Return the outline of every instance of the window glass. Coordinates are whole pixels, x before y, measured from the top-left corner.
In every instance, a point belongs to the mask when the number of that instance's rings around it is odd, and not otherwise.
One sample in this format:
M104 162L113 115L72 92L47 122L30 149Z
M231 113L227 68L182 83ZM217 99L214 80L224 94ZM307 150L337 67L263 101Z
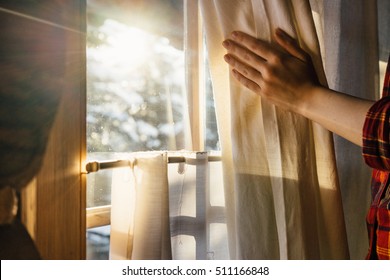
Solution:
M122 23L114 19L105 19L95 24L88 22L87 75L88 108L87 129L88 136L87 141L88 153L101 152L124 152L148 150L174 150L183 148L184 129L185 125L183 111L185 103L184 56L183 50L176 48L167 37L157 35L139 28Z
M155 0L144 1L132 0L87 0L87 161L99 161L124 158L127 153L152 150L180 150L185 148L186 133L189 132L187 115L188 107L186 92L186 53L184 49L185 36L184 23L184 9L182 0L171 0L167 1ZM212 89L206 58L202 67L205 74L205 96L204 137L205 150L219 150L219 145ZM105 170L87 175L87 208L111 204L110 191L112 170ZM98 250L105 250L107 229L103 228L103 233L98 229L88 231L89 252L96 246L101 246ZM92 258L99 258L95 253L87 253ZM100 239L104 243L97 245Z

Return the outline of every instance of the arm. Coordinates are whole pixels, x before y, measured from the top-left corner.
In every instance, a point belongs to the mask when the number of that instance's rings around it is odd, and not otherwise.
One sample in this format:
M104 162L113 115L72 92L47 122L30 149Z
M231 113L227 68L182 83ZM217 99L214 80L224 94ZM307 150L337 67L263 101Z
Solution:
M254 38L244 33L236 31L232 33L232 38L222 42L228 52L225 56L225 60L232 68L232 74L243 85L270 102L283 109L292 111L320 124L329 130L358 145L362 146L362 131L367 111L375 102L358 98L328 89L320 85L309 55L300 48L295 40L279 28L276 32L276 40L279 46Z

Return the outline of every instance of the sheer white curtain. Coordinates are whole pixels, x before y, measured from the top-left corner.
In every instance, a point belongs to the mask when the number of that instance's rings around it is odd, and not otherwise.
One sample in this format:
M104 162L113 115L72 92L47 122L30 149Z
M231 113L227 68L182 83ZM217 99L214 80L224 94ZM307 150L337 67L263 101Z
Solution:
M148 153L144 154L136 154L128 160L133 164L128 168L114 169L111 193L111 222L110 255L110 259L171 259L171 246L169 224L168 186L167 167L167 155L164 153Z
M110 259L228 259L229 255L227 243L227 230L225 214L225 203L223 193L221 162L209 162L209 153L193 152L177 152L173 153L161 152L132 153L130 160L133 164L128 168L115 169L113 174L112 191ZM184 162L178 163L168 163L169 157L182 158Z
M186 153L181 153L185 159L185 163L169 164L168 168L168 172L170 195L170 210L172 245L173 259L229 259L229 253L227 243L227 231L222 171L221 161L213 162L208 161L209 154L205 152L198 152Z
M207 40L207 44L213 82L218 122L220 129L220 135L224 168L225 190L227 202L230 253L232 258L243 259L339 259L349 258L349 254L332 135L321 127L299 116L279 110L237 84L229 74L229 69L223 61L224 50L220 44L234 30L240 30L267 40L272 40L272 33L276 27L280 27L298 38L301 44L312 56L322 83L326 83L318 41L309 1L262 0L230 1L217 0L211 1L205 0L201 2Z

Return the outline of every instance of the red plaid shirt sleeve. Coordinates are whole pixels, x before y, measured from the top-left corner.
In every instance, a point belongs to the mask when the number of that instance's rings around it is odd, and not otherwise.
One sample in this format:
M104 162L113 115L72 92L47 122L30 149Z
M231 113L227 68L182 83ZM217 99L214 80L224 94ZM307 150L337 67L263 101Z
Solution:
M363 132L363 153L365 161L370 167L384 171L390 171L390 139L389 135L390 131L390 96L386 96L379 100L372 106L367 114Z
M371 186L372 198L372 202L367 215L367 225L370 243L367 259L390 259L390 182L389 178L390 166L390 76L390 66L388 62L383 91L382 98L373 105L367 114L363 130L363 155L366 163L373 168L373 173Z

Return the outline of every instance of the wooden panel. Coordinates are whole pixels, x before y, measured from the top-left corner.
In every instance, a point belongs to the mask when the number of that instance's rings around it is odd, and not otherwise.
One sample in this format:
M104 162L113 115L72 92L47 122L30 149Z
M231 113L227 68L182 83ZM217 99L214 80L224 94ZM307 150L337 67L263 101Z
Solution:
M36 234L36 224L37 218L36 214L37 206L36 208L37 196L36 198L37 192L36 188L37 186L37 181L35 177L21 192L21 220L29 234L34 241Z
M86 111L85 48L85 0L78 1L29 1L27 5L18 4L14 1L0 1L0 68L1 94L2 98L0 114L1 119L0 130L7 142L2 141L0 159L7 164L0 173L1 182L20 188L30 181L29 187L22 189L21 218L33 239L43 259L84 259L86 255L85 196L85 177L83 173L86 150ZM72 29L62 26L64 15L72 24ZM47 11L48 7L62 14L57 17ZM12 7L18 12L9 11ZM65 4L67 9L62 9ZM3 148L6 143L8 148Z
M68 32L66 37L67 50L65 78L66 84L62 91L62 98L57 116L50 137L42 169L37 177L37 223L36 242L43 259L85 259L85 236L86 231L85 218L86 214L85 177L82 173L85 158L86 136L85 124L86 120L85 71L85 46L84 35Z
M64 82L65 58L65 32L61 29L22 17L0 11L0 81L1 87L0 92L1 96L0 109L0 159L3 164L0 173L0 184L12 186L17 189L28 184L36 174L41 164L51 126L52 126L61 96L60 88Z

